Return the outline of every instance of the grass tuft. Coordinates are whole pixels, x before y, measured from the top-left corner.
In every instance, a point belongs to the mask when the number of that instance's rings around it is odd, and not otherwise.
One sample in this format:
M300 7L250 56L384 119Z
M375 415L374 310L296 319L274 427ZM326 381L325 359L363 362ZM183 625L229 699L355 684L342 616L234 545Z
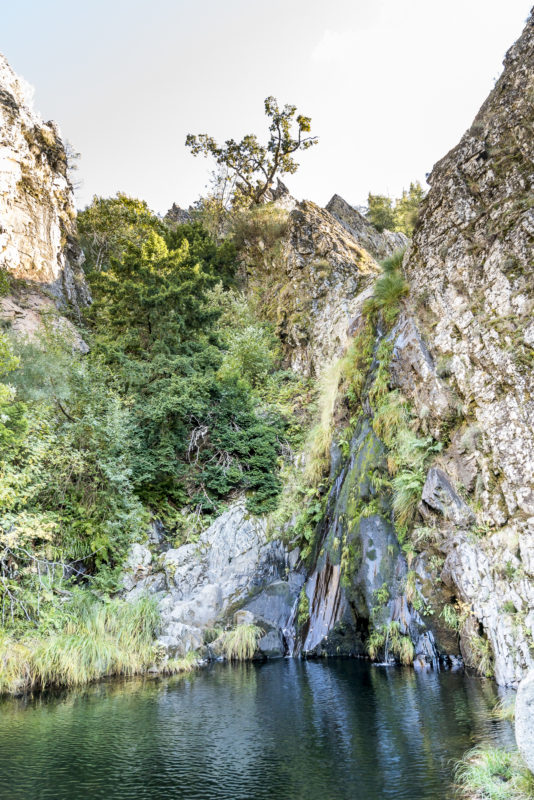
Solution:
M226 657L229 660L243 661L252 659L256 652L259 639L263 636L264 631L258 626L254 624L243 624L237 626L233 629L222 634L220 641Z
M525 766L517 752L491 747L477 747L466 754L463 760L456 765L455 775L461 797L472 800L532 800L534 796L534 777Z
M59 686L74 687L111 675L132 675L144 671L154 660L153 638L159 617L153 598L142 598L134 604L119 599L104 603L81 596L73 606L69 620L62 631L43 638L35 637L17 641L5 635L0 640L0 693L18 693L28 690Z

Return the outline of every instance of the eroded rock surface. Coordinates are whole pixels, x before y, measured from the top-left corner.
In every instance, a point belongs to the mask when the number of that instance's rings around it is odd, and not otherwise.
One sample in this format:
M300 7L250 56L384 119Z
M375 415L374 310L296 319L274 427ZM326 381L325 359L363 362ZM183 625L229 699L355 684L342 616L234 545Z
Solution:
M395 252L407 247L409 240L403 233L386 230L378 232L358 210L351 206L339 195L335 194L326 206L326 210L347 230L362 247L376 259L380 261L390 256Z
M518 689L515 707L515 731L517 744L521 754L530 771L534 773L534 671L531 671L520 683Z
M307 376L318 376L344 352L351 336L350 327L380 270L379 266L346 229L324 209L309 201L290 202L285 195L275 201L286 214L285 231L274 254L267 250L263 241L249 242L242 255L248 273L247 277L250 289L257 292L261 298L262 313L274 322L283 345L288 365L295 371Z
M469 609L483 643L487 638L493 655L495 676L500 684L516 684L534 664L534 593L531 552L534 545L534 330L534 280L531 267L534 244L534 210L532 206L534 170L534 108L531 99L534 88L534 24L531 16L519 41L508 51L502 76L457 147L435 166L429 178L430 187L404 268L411 287L413 320L404 324L404 344L394 361L394 377L413 403L421 420L430 418L448 430L449 443L439 460L456 499L442 482L441 501L436 496L436 471L428 476L423 501L435 513L430 523L437 527L439 546L445 555L444 574L454 596ZM469 521L459 491L476 514L477 522L468 533ZM416 338L425 342L417 357Z
M63 303L77 304L87 302L89 295L81 267L81 254L74 241L76 215L72 188L67 173L67 158L59 130L53 121L44 123L32 107L32 89L26 82L15 74L4 57L0 54L0 267L16 278L32 284L37 292L45 288L50 296Z
M284 647L281 630L288 618L301 584L290 571L287 553L280 541L268 541L265 520L249 515L243 503L236 503L203 532L198 541L164 552L156 562L145 545L134 545L129 557L124 582L127 598L134 599L147 592L157 597L162 620L158 641L170 656L181 655L204 644L204 630L232 623L234 613L242 608L266 631L259 649L269 655L283 655Z

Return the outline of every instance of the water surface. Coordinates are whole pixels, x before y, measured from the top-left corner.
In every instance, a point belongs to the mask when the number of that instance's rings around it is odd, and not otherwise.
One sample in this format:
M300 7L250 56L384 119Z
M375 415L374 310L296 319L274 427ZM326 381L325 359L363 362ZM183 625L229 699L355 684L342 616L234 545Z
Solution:
M421 674L407 668L381 668L353 660L296 661L288 659L263 664L219 665L190 676L165 680L136 680L101 684L79 691L22 700L7 699L0 704L0 800L276 800L398 800L434 800L451 797L451 767L467 748L483 740L504 744L513 742L510 723L491 720L488 713L497 696L492 682L451 672Z

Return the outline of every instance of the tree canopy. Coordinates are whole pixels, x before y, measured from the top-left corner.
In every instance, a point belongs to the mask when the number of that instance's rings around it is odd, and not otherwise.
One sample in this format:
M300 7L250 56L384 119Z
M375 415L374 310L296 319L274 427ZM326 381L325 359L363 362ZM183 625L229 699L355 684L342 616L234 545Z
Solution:
M287 173L292 174L298 169L298 164L294 157L295 152L306 150L318 142L317 137L304 135L311 131L311 118L298 114L296 106L287 104L281 109L273 95L264 100L265 113L269 120L269 138L266 144L261 144L255 134L247 134L240 142L229 138L221 147L209 134L188 134L185 143L194 155L212 156L218 166L226 170L232 182L232 202L245 203L251 205L258 204L264 201L276 177Z
M376 229L381 232L385 229L404 233L408 237L412 236L418 216L420 206L425 196L425 192L419 181L410 183L409 190L403 190L401 197L396 199L383 195L368 193L368 208L367 217Z

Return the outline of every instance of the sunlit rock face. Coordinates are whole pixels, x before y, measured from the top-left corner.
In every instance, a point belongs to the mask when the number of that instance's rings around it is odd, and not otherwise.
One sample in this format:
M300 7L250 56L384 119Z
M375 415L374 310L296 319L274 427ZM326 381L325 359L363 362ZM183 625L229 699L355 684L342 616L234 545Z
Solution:
M258 296L262 314L275 324L277 333L281 340L288 365L299 374L318 377L344 352L351 337L351 324L361 311L361 307L380 271L378 264L350 233L329 212L310 201L296 202L283 187L274 194L273 219L278 221L280 233L274 248L265 241L265 223L256 236L254 230L245 242L240 253L250 291Z
M391 256L395 251L406 248L409 242L408 238L403 233L386 230L378 232L358 210L351 206L339 195L335 194L326 206L326 210L354 237L358 244L379 261Z
M516 684L534 662L534 287L533 264L534 240L534 136L534 23L531 16L522 35L506 56L504 72L460 143L435 166L429 178L430 187L404 268L411 287L412 322L403 322L406 331L412 324L417 328L395 354L394 371L397 381L428 425L445 418L449 406L450 442L440 458L442 473L477 513L478 527L459 526L454 515L426 505L427 521L439 529L439 546L445 557L442 575L453 595L464 603L479 633L491 644L496 679L503 684ZM470 660L467 634L463 654ZM425 366L423 371L411 368L417 361Z
M0 267L17 279L45 288L60 301L76 304L87 301L88 293L81 269L80 254L73 242L75 211L72 188L68 178L65 149L57 127L53 122L44 123L32 108L32 88L15 74L4 57L0 54Z

